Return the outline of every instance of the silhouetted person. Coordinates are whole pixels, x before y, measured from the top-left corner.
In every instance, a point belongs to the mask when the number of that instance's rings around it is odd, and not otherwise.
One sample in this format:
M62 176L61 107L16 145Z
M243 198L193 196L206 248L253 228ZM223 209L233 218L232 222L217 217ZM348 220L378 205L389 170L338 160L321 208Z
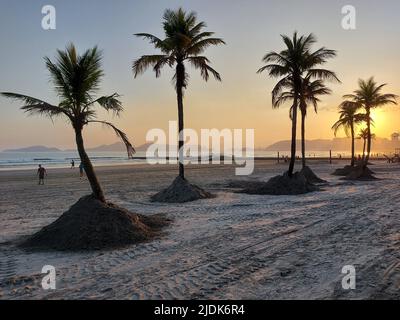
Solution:
M37 174L39 178L39 180L38 184L40 185L44 185L44 180L45 174L47 177L47 172L45 168L41 166L41 165L40 163L38 169Z
M75 161L73 160L71 160L71 169L75 168Z

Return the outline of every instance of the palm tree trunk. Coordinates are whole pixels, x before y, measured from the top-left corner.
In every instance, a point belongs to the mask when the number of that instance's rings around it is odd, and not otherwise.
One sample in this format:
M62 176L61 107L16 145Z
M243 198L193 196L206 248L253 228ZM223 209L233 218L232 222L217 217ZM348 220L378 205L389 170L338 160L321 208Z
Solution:
M288 172L289 177L293 176L294 167L296 158L296 141L297 121L297 93L295 93L295 94L292 117L292 127L291 148L291 157Z
M354 167L355 161L355 144L354 129L354 125L355 124L351 123L351 140L352 144L351 149L351 166Z
M301 136L302 142L301 140L302 146L302 167L305 168L306 166L306 162L305 145L305 120L306 116L304 111L302 110L302 115L301 121L302 119L301 128Z
M370 113L370 109L368 106L366 111L367 121L367 154L365 158L364 164L364 168L366 168L368 164L371 150L371 122Z
M366 140L367 142L366 138L363 138L363 154L362 159L363 163L365 161L365 157L366 145Z
M185 72L184 66L181 62L177 64L176 71L177 84L176 85L177 96L178 110L178 124L179 136L178 147L179 157L178 155L179 161L179 176L183 179L185 178L184 173L184 162L183 164L184 156L183 152L184 140L183 134L184 126L183 100L183 91Z
M104 193L95 173L94 169L90 160L85 150L82 133L82 129L75 129L76 138L76 142L79 155L84 167L85 172L90 184L94 197L103 202L105 202L105 198Z

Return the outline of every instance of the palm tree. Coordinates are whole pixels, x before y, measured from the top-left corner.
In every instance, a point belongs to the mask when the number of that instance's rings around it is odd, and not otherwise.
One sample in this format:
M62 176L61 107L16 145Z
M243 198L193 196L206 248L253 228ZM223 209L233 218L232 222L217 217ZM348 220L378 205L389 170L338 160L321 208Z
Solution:
M361 140L363 140L363 157L362 157L364 162L366 147L368 136L368 132L367 128L364 128L363 130L362 128L356 138L356 139ZM371 139L374 140L376 136L375 134L371 133Z
M340 116L338 121L332 126L335 136L336 136L339 129L343 128L344 132L345 132L346 136L351 138L351 166L354 167L355 161L355 126L361 123L365 120L365 115L361 114L357 114L358 109L357 105L351 103L347 103L346 101L340 104L339 108L339 112Z
M203 79L207 82L211 73L217 81L221 81L220 74L210 66L210 61L206 56L202 55L207 48L213 45L226 44L222 39L213 37L214 32L202 31L207 25L203 22L198 22L197 17L195 12L186 12L181 8L175 11L171 10L166 10L163 17L163 26L165 38L161 39L151 34L145 33L139 33L135 35L148 40L162 53L154 55L145 55L141 57L133 62L133 70L135 79L140 74L150 67L152 67L157 77L161 75L161 70L164 66L175 67L175 73L173 79L177 95L178 113L179 147L179 176L184 179L183 149L184 143L183 131L184 127L183 99L184 91L188 85L189 77L186 70L186 63L199 70Z
M317 96L331 94L331 90L324 85L323 81L319 79L312 81L310 75L307 75L302 81L301 91L298 98L299 102L299 107L301 114L301 138L302 160L302 168L306 167L305 144L305 121L307 114L307 109L309 104L312 104L316 113L318 109L318 104L321 100ZM293 100L294 96L293 88L290 92L282 92L277 99L278 104L281 104L289 100ZM290 109L290 118L293 119L293 113L294 109L293 106Z
M94 197L105 203L105 198L104 193L96 175L90 159L85 150L83 136L83 128L90 123L99 123L107 126L113 129L117 135L126 145L129 158L135 152L125 133L118 129L111 122L96 120L96 112L94 108L96 104L108 111L112 111L117 116L123 109L117 93L108 96L94 97L95 93L98 91L101 80L104 75L101 65L102 55L97 47L85 51L83 55L78 54L74 45L71 44L67 46L65 51L58 50L55 63L45 56L45 62L57 95L60 99L59 105L55 105L33 97L17 93L3 92L3 96L21 101L25 104L21 109L30 114L37 114L47 116L52 119L61 116L65 116L74 129L77 149L93 193Z
M307 110L308 104L312 104L312 105L316 114L318 109L318 104L321 100L317 96L331 94L331 90L325 86L322 80L310 81L309 77L306 77L302 83L302 89L300 99L300 103L299 107L301 114L301 133L302 155L302 167L305 168L306 166L305 143L305 121L307 114Z
M342 98L346 99L345 103L354 104L358 108L362 108L365 110L367 129L367 152L364 163L364 167L366 167L368 163L370 155L371 149L371 142L372 138L371 131L371 110L375 108L381 107L388 104L397 104L396 101L397 95L389 93L386 94L382 93L382 89L386 86L386 84L378 85L375 81L373 77L372 77L367 80L360 79L358 83L360 88L356 90L352 94L346 95Z
M282 93L288 88L292 93L292 109L291 114L292 126L291 149L291 158L289 166L288 175L292 177L296 155L296 142L297 120L297 110L300 101L299 99L302 95L302 78L306 73L311 78L338 80L335 74L331 71L319 68L318 66L326 63L328 58L332 58L336 56L336 52L323 47L311 53L311 46L317 41L313 34L306 36L298 37L297 32L295 32L292 39L284 35L282 37L286 48L280 52L273 52L267 53L263 58L263 62L267 64L259 69L258 74L267 71L269 76L280 78L272 92L272 102L273 108L278 108L282 102L288 99L280 99Z

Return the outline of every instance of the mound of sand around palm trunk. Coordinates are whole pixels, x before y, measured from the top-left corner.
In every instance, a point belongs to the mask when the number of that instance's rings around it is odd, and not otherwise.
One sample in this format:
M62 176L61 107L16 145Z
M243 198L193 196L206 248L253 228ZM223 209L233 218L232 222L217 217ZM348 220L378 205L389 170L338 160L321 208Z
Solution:
M339 176L347 176L356 171L359 171L359 168L363 166L363 165L352 166L348 165L343 168L339 168L335 170L332 174L332 175ZM371 175L372 175L375 173L372 171L367 167L365 172Z
M352 181L356 180L365 181L369 181L378 180L377 178L373 176L373 172L367 167L361 166L357 166L353 167L349 174L348 174L343 178L341 179L346 180L352 180Z
M327 181L320 178L314 173L310 167L306 166L299 172L304 175L308 182L314 184L318 184L327 183Z
M346 175L350 174L354 167L350 166L351 165L347 165L343 168L339 168L335 170L332 174L332 175L339 176L348 176Z
M167 218L161 215L145 216L130 212L111 203L104 203L91 196L83 197L59 218L51 224L45 227L21 244L22 247L36 249L50 249L76 251L81 250L95 250L121 247L141 242L147 241L159 235L162 228L170 222Z
M150 200L154 202L175 203L181 203L193 201L201 199L205 199L214 197L212 194L195 185L191 184L185 179L178 176L169 187L152 196Z
M315 185L311 184L301 172L297 172L290 177L287 172L282 175L276 176L272 178L266 182L261 182L255 183L250 186L239 191L239 193L253 194L260 195L297 195L315 191L320 190Z

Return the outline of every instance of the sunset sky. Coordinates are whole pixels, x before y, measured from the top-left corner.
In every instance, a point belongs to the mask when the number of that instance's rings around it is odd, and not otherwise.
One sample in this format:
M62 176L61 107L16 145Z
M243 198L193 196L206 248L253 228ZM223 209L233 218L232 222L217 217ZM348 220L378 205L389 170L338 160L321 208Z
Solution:
M172 71L166 68L158 80L150 70L137 79L133 78L131 67L132 61L144 54L158 53L147 42L132 35L139 32L148 32L162 37L162 15L166 8L176 9L181 6L186 10L196 11L199 19L207 22L207 28L226 41L227 45L209 49L206 53L224 80L221 84L212 79L207 83L201 80L198 70L189 69L190 83L185 95L185 126L198 130L202 128L255 128L256 147L264 147L278 140L290 139L290 122L288 116L288 106L282 106L280 110L272 110L270 93L276 80L255 73L262 65L261 59L266 52L283 50L280 34L292 34L295 29L302 34L314 33L319 38L315 48L323 46L338 50L338 56L324 67L336 71L343 84L328 84L334 94L323 99L317 116L310 111L307 121L307 139L333 138L331 127L337 118L337 107L343 95L356 89L358 79L374 76L378 83L388 83L385 91L400 95L400 24L400 1L376 1L250 0L167 0L116 0L112 1L98 0L48 0L42 1L0 0L0 91L18 92L57 103L43 60L44 56L54 57L56 49L64 49L68 42L74 42L80 52L95 45L103 49L105 77L100 94L121 93L125 111L121 117L113 120L121 129L125 130L136 145L144 144L146 132L153 128L166 128L169 120L177 119L176 96L171 81ZM43 145L67 148L74 147L73 131L64 120L51 121L40 117L27 117L18 109L19 105L0 97L0 149L32 145ZM390 106L375 113L376 127L373 131L380 137L389 137L392 132L400 130L400 106ZM85 130L86 145L92 146L118 141L112 131L94 126ZM41 7L48 4L55 6L57 14L57 30L44 31L41 26ZM341 28L341 7L348 4L355 6L357 13L357 29L350 31ZM100 112L100 119L112 119L111 115Z

